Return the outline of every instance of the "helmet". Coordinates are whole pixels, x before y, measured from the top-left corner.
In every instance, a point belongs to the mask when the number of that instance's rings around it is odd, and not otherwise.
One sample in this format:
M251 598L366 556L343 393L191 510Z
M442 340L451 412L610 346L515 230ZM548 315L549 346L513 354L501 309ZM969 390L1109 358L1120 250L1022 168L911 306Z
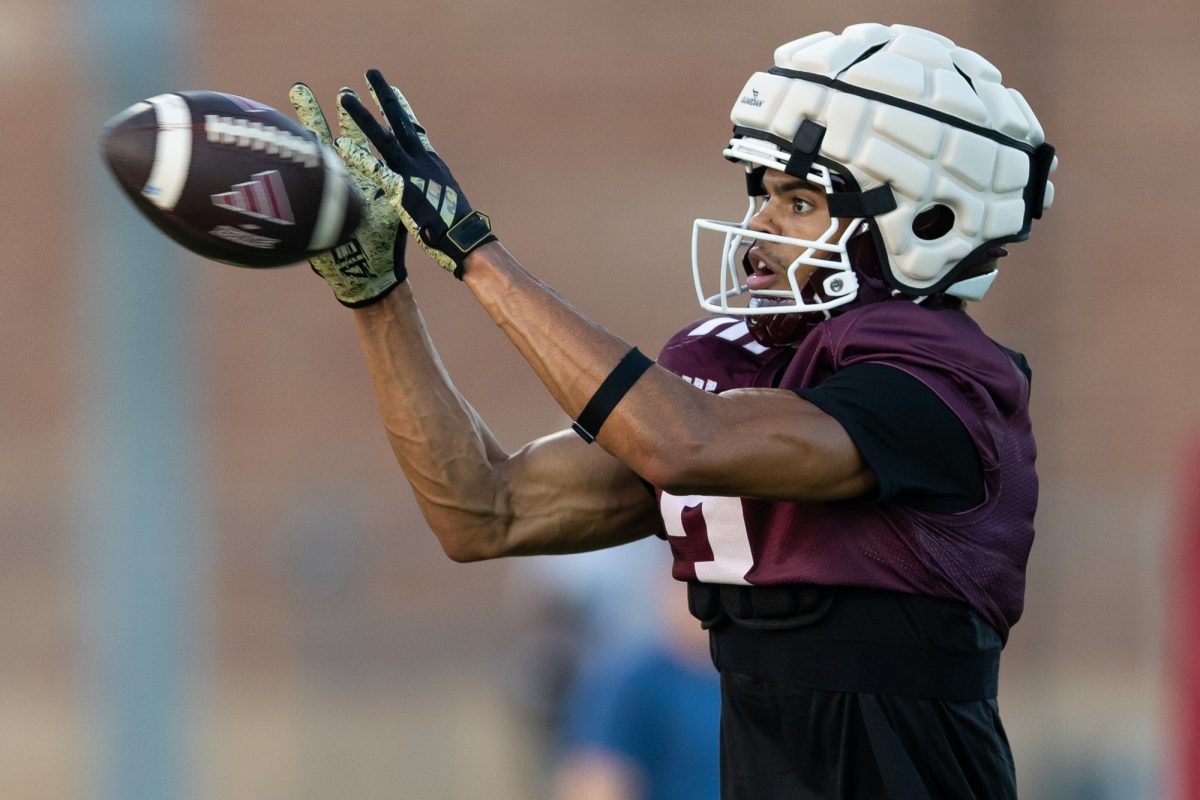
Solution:
M940 292L971 300L981 299L995 277L994 259L1001 244L1027 239L1031 224L1053 202L1054 188L1048 177L1058 163L1030 106L1018 92L1002 85L1000 72L984 58L938 34L910 26L870 24L851 25L839 35L824 31L783 45L775 51L775 67L752 75L731 110L734 135L723 154L746 169L749 204L740 223L697 218L692 229L693 273L700 305L710 311L751 317L797 313L824 318L854 302L900 293L918 301ZM750 231L747 226L757 210L764 169L781 170L825 189L832 219L830 227L813 241ZM745 286L745 252L758 239L804 248L788 270L786 288L750 291ZM710 284L701 273L700 232L724 234L719 281ZM815 268L812 279L799 286L795 273L802 265ZM885 292L862 292L873 279ZM750 303L735 306L730 299L746 295Z

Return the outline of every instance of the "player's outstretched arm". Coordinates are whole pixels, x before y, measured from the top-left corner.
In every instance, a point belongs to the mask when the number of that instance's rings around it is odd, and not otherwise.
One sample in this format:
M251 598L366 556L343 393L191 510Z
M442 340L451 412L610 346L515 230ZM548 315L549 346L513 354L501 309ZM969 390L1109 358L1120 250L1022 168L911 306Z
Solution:
M439 156L406 100L373 69L366 76L387 127L380 123L354 95L342 95L341 106L383 158L377 161L365 148L339 146L350 167L363 174L368 167L383 183L386 195L415 240L440 265L467 284L480 303L521 352L565 412L577 420L607 378L631 349L629 344L588 320L545 284L530 275L493 236L490 217L472 209L457 181ZM789 391L745 388L715 396L701 391L661 368L651 367L619 399L595 441L638 474L674 494L709 494L791 500L832 500L860 496L874 487L876 480L839 422Z
M503 556L577 552L622 544L658 532L662 526L653 497L635 473L603 450L588 447L569 430L540 439L511 454L506 453L475 411L453 385L435 351L407 282L379 302L356 311L359 335L390 444L426 518L448 556L460 562Z
M660 525L651 496L632 471L602 451L590 451L572 436L548 436L511 455L504 451L481 418L453 386L434 349L408 283L404 259L405 225L413 224L401 204L391 202L404 188L368 151L367 139L339 103L337 142L310 88L298 82L289 93L300 122L326 144L335 144L350 167L352 182L364 205L364 219L352 240L311 261L314 271L328 282L339 302L358 310L359 333L393 451L410 482L426 518L447 553L460 562L513 554L581 551L622 543L655 532ZM347 88L339 96L354 96Z

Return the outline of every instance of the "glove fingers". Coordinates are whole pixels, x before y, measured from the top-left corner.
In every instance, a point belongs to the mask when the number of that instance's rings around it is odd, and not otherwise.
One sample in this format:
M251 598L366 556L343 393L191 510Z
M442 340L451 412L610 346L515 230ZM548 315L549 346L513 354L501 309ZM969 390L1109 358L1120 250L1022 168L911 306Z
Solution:
M412 155L419 155L421 151L434 152L425 130L417 120L411 107L398 88L391 86L377 69L370 69L366 74L371 93L383 115L406 150Z
M301 125L315 134L319 141L328 145L332 145L333 138L330 129L318 102L311 90L307 85L298 82L292 86L289 92L289 98L295 110L296 116Z
M436 152L429 139L426 131L420 123L416 120L415 114L412 110L410 105L398 87L392 86L390 87L401 107L407 119L411 124L420 142L425 150L436 157Z
M339 129L339 137L349 139L362 148L369 149L370 143L367 137L342 105L342 98L348 95L357 98L356 92L344 86L339 92L337 113Z
M394 164L408 161L408 157L395 135L380 124L371 112L366 109L357 95L350 93L339 96L339 104L362 133L376 148L386 161Z

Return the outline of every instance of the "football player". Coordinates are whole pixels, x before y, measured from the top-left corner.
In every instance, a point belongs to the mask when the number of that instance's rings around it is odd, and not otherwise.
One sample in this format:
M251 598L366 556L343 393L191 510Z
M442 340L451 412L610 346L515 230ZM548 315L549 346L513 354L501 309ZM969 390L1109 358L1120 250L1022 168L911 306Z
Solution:
M383 123L347 88L338 97L339 147L369 207L355 247L312 263L355 316L388 438L429 524L449 557L459 561L595 549L657 534L674 550L674 577L688 582L691 609L709 633L722 685L721 784L724 798L865 797L1014 797L1016 775L996 702L1000 650L1020 613L1038 489L1028 408L1030 373L1023 358L990 340L962 308L990 287L1006 243L1022 240L1053 198L1054 153L1028 104L986 59L934 33L910 27L866 24L805 37L778 48L772 68L752 76L732 106L733 136L723 155L744 168L748 213L739 221L696 220L693 235L693 270L699 302L713 315L690 324L668 342L655 362L588 319L525 269L497 240L488 217L472 207L402 94L373 69L366 75ZM576 424L510 453L504 450L443 369L414 300L397 221L434 260L465 283ZM292 97L301 121L327 141L333 138L308 88L296 85ZM705 271L702 239L715 243L712 272Z

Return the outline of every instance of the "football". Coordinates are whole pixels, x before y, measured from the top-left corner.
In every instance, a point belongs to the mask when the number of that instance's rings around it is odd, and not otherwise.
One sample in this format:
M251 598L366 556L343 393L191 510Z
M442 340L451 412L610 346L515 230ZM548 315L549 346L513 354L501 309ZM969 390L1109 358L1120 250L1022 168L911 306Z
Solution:
M211 91L184 91L162 94L134 104L107 122L100 139L102 156L124 192L153 224L181 245L206 258L241 267L262 268L288 265L324 252L350 237L359 224L362 207L339 155L295 121L266 105L235 95Z

